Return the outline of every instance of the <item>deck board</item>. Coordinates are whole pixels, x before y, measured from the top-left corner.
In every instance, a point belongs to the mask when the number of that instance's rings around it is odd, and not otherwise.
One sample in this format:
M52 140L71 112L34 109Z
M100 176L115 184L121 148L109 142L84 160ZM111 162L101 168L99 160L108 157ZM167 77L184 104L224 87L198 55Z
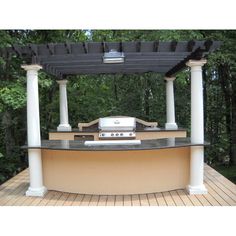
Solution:
M179 196L184 203L185 206L193 206L193 204L191 200L189 198L187 193L185 192L187 191L181 190L177 190L177 192Z
M132 199L132 206L140 206L141 205L140 202L139 196L135 194L136 195L132 195L131 197Z
M132 202L131 195L124 195L124 206L132 206Z
M232 189L229 189L222 183L214 181L214 178L207 174L206 173L206 177L211 181L226 194L228 195L226 196L229 196L232 200L236 198L236 194L234 194Z
M115 206L123 206L124 204L124 199L123 195L116 195L115 200Z
M206 185L209 186L209 193L215 195L217 194L219 196L226 202L230 205L232 205L236 202L229 196L220 188L213 182L210 179L206 178L205 181ZM213 190L216 194L211 193L211 190L213 193ZM236 199L235 197L234 199Z
M158 206L158 202L157 201L154 193L150 193L152 194L147 194L148 199L150 207L151 206Z
M93 195L90 201L89 206L97 206L98 204L99 199L99 195Z
M60 198L62 194L61 192L56 192L55 190L54 195L46 204L46 206L55 206L56 203Z
M88 206L91 200L92 196L93 195L87 195L89 194L85 195L84 195L83 199L81 195L82 200L81 201L80 206Z
M17 206L28 206L32 205L32 203L35 199L35 197L27 197L27 199L24 195L22 198L18 199L18 201L17 201L12 205Z
M205 194L203 195L212 206L219 206L220 205L216 199L209 193L210 194Z
M62 206L67 199L69 195L69 193L62 193L62 194L58 200L56 201L55 206Z
M159 206L167 206L167 204L162 193L155 193L156 201L157 201Z
M109 196L105 195L100 195L99 197L98 206L105 206L107 202L107 197Z
M84 205L83 201L85 200L86 204L88 205L89 204L88 199L84 196L86 195L80 194L76 194L75 199L73 200L71 205L73 206L77 206ZM91 197L89 200L90 202Z
M168 207L169 206L175 206L175 203L172 197L171 196L170 192L163 192L163 196Z
M19 188L16 188L16 191L12 192L12 195L9 196L5 198L5 204L4 202L3 200L3 205L11 206L12 205L21 197L25 195L25 192L28 185L27 183L22 183Z
M235 194L236 194L236 185L230 181L225 177L215 170L209 166L207 165L205 165L205 175L209 175L215 178L216 182L222 183L223 185Z
M205 185L210 195L211 193L211 196L215 196L214 197L219 204L223 206L229 206L229 204L215 191L214 190L206 181L205 184Z
M113 195L109 195L107 199L106 206L114 206L115 204L115 196Z
M195 195L188 195L188 197L194 206L203 206L203 205Z
M18 186L24 184L24 183L28 184L28 180L26 178L22 177L18 178L20 179L14 179L14 181L9 183L9 184L6 183L2 190L0 192L0 199L4 199L3 198L10 195L15 192L16 188L20 187Z
M169 192L176 206L184 206L185 205L183 201L178 194L177 191L171 191Z
M150 205L148 199L147 194L140 194L139 197L141 206L149 206Z
M200 202L203 206L211 206L211 205L208 200L203 196L205 195L196 195L196 197Z
M68 197L64 203L62 204L65 206L71 206L75 200L78 194L72 193L70 193Z
M51 199L53 199L54 195L55 197L56 192L54 191L49 191L42 200L42 201L39 202L38 206L46 206Z
M23 195L25 191L28 184L24 182L17 184L15 188L13 186L13 190L8 192L8 190L5 195L4 194L0 201L0 205L4 205L9 201L12 199L14 199L18 197L19 196Z
M175 190L159 193L151 193L136 195L138 194L132 195L96 195L68 193L56 191L48 191L46 195L42 198L38 197L26 197L25 194L29 184L28 168L4 183L0 187L0 206L236 206L236 185L227 179L215 170L206 164L204 170L204 181L205 185L208 190L208 193L203 195L189 195L184 189Z

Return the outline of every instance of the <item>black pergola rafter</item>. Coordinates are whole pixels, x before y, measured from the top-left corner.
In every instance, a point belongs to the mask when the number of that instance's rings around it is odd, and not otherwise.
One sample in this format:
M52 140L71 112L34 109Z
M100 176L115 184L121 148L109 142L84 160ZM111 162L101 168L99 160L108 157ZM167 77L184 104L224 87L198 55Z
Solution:
M68 75L81 74L91 74L122 73L127 74L134 73L157 72L162 73L169 77L172 76L186 67L186 62L189 60L199 60L204 57L210 52L216 49L220 46L220 42L208 40L204 41L173 41L167 42L158 41L144 42L139 41L135 42L88 42L68 43L30 44L26 46L13 45L12 47L0 49L0 56L5 57L12 55L16 55L28 63L41 64L44 70L60 79ZM125 56L125 62L122 64L104 64L102 59L105 52L108 52L112 49L123 52Z

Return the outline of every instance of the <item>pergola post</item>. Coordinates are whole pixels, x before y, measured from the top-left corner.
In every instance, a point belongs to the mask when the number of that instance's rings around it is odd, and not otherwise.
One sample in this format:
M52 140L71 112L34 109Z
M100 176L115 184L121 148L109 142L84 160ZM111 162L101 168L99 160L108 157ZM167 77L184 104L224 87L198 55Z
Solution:
M71 126L69 125L68 118L68 111L67 94L67 88L66 86L68 81L66 80L58 80L59 87L60 105L60 124L57 128L58 131L71 131Z
M173 82L175 79L175 77L167 77L165 78L166 82L166 113L167 121L165 125L165 128L168 129L178 129L178 127L175 121L175 110L174 93L174 89Z
M202 66L206 63L206 59L200 60L190 60L185 64L191 68L191 144L204 144L204 130L203 101ZM191 149L190 172L190 182L187 188L190 194L203 194L207 193L207 189L205 187L203 182L204 170L204 146L192 146Z
M39 106L38 83L38 72L42 67L39 65L23 65L22 68L27 71L27 136L28 146L41 147L40 123ZM41 149L32 149L28 148L29 169L30 181L30 185L26 193L27 196L38 196L42 197L47 191L43 184L42 170Z

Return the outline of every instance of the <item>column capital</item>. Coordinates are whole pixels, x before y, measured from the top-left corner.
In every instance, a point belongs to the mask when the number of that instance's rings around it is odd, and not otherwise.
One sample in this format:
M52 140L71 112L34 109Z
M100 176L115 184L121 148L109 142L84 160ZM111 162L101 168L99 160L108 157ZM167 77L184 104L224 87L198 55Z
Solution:
M190 60L185 64L189 67L200 66L202 66L207 63L207 60L206 59L202 59L200 60Z
M174 77L165 77L164 79L167 81L173 81L177 78L173 76Z
M41 67L43 66L41 66L37 64L33 64L29 65L21 65L21 69L22 68L27 71L32 70L37 71L43 68Z
M57 80L57 83L60 85L66 85L68 82L68 80L64 80L66 79L62 80Z

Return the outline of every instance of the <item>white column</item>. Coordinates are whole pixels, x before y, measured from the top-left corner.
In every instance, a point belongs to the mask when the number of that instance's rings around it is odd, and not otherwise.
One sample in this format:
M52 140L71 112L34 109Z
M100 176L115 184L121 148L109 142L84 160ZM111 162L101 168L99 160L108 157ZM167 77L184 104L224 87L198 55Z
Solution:
M205 58L201 60L190 60L186 65L191 68L191 143L196 144L204 144L204 131L203 98L202 71L202 67L206 62ZM203 180L204 172L204 146L191 146L190 173L190 182L187 188L190 194L203 194L207 193L207 189L205 188Z
M66 80L58 80L59 87L60 101L60 124L57 128L58 131L71 131L71 126L69 125L68 118L68 111L67 94L67 90L66 85L68 81Z
M165 79L166 81L166 109L167 123L165 124L165 128L168 129L178 129L178 127L175 121L175 110L174 93L173 82L175 79L175 77L171 77L171 78L166 77Z
M38 84L38 72L42 67L38 65L24 65L21 67L27 71L27 134L28 146L36 147L41 145L40 124L39 107ZM41 153L41 149L28 149L29 168L30 180L30 185L26 193L27 196L43 196L47 191L43 185L42 166Z

